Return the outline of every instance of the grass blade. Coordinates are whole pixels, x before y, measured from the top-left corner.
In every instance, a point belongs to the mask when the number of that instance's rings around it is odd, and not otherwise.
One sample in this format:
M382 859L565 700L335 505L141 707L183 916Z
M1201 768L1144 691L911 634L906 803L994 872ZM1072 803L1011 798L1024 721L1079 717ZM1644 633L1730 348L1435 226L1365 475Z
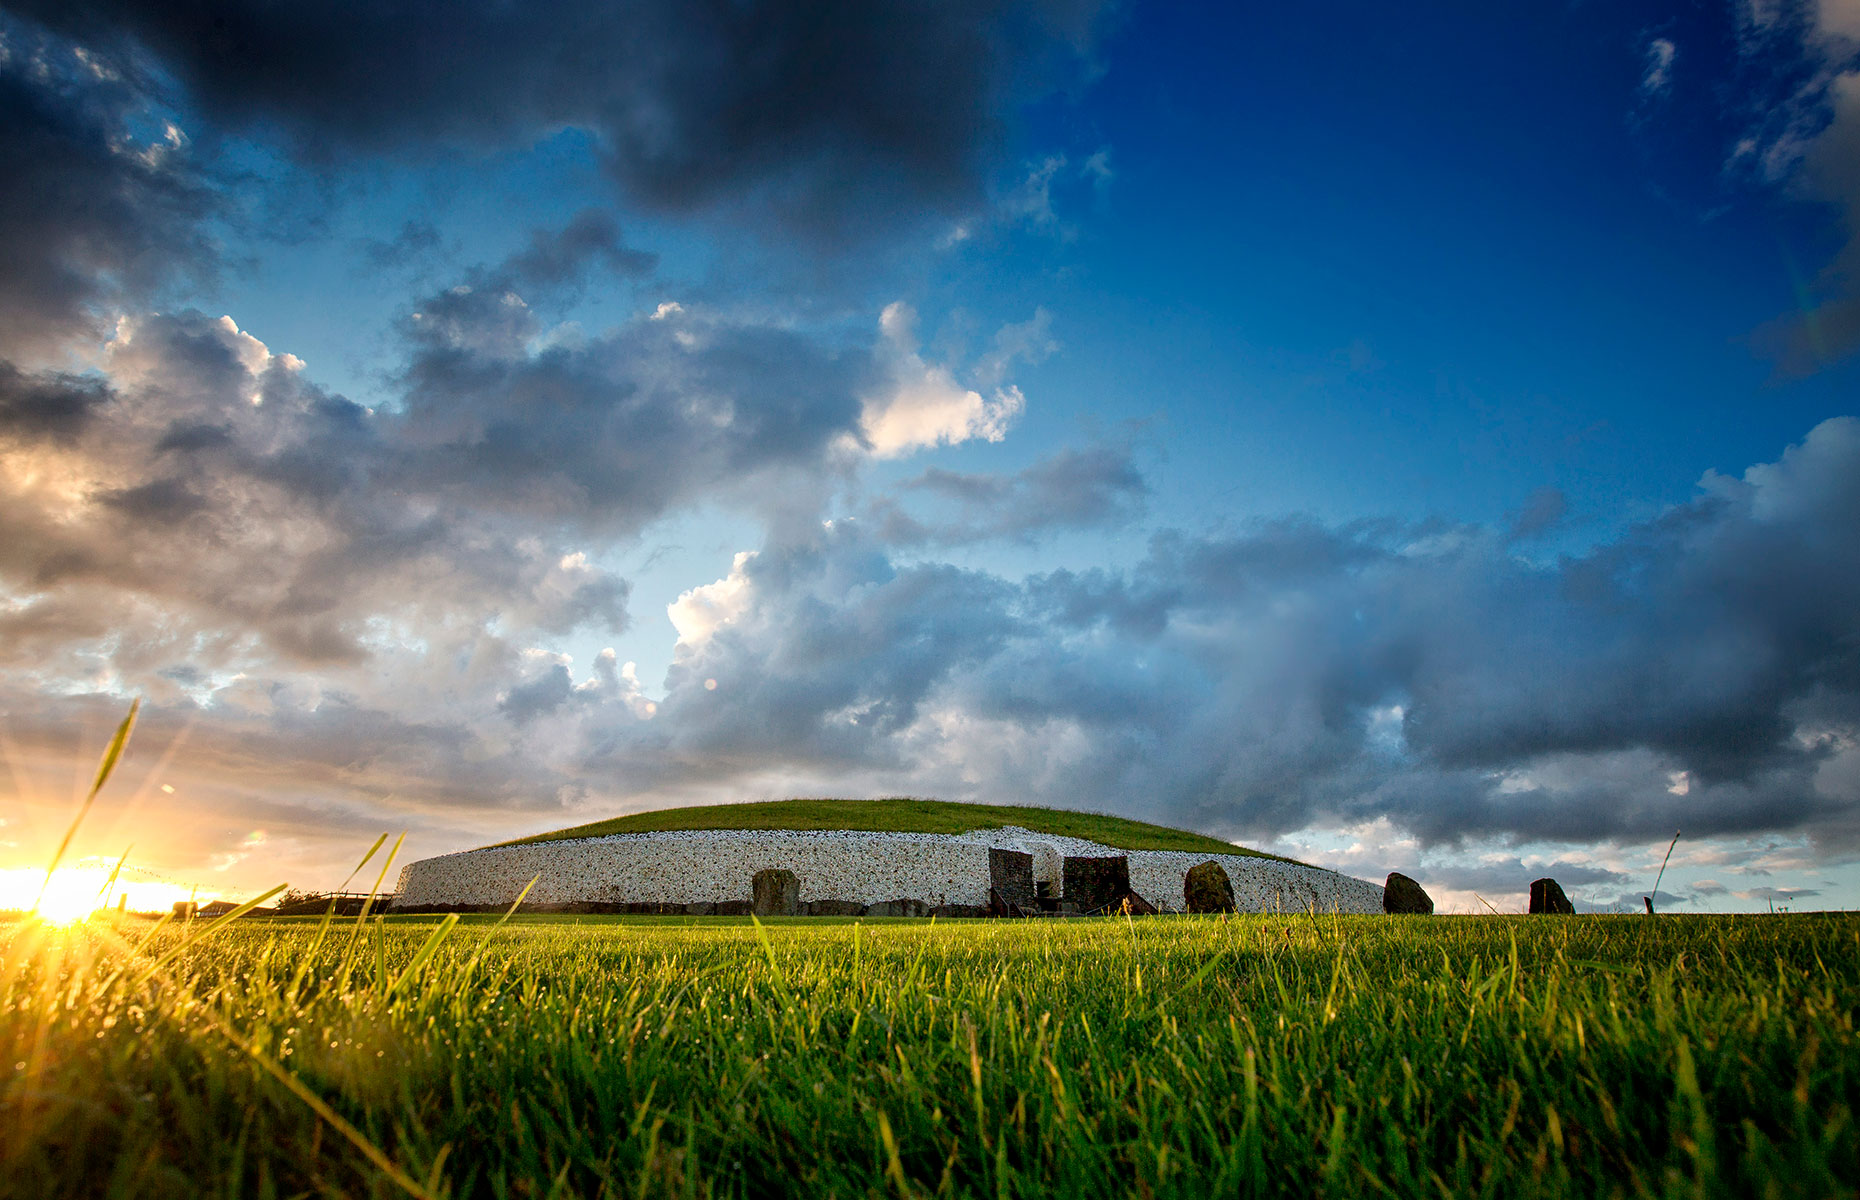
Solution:
M252 909L284 891L287 885L279 884L262 894L247 901L183 939L170 949L137 977L134 986L139 986L180 953L199 942L220 932L231 922L243 916Z
M45 876L32 906L36 910L42 901L56 870L103 787L110 777L125 750L139 711L140 699L132 700L128 713L117 729L100 760L97 772L89 792L72 821L47 867Z
M458 922L458 913L448 913L425 941L407 966L387 989L387 998L391 999L400 989L433 955Z

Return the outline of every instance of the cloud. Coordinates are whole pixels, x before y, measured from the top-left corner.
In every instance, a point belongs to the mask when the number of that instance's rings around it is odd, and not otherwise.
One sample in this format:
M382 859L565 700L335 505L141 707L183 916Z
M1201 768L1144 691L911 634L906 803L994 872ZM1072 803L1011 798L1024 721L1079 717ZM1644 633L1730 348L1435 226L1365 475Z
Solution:
M1800 193L1836 208L1846 228L1847 241L1820 273L1801 312L1780 317L1757 333L1785 371L1804 373L1846 356L1860 343L1860 8L1850 0L1822 0L1808 5L1745 5L1741 11L1740 37L1747 57L1762 56L1771 62L1770 74L1785 90L1763 106L1758 127L1741 142L1736 160L1754 166L1767 180L1788 183Z
M676 652L687 655L701 649L720 628L734 621L748 611L752 596L747 568L755 552L740 552L735 556L730 573L722 579L685 591L666 610L677 635Z
M1676 905L1696 904L1696 897L1688 895L1671 893L1661 890L1656 892L1638 891L1622 892L1611 900L1596 904L1582 903L1577 911L1596 912L1644 911L1646 898L1651 895L1656 911L1665 911Z
M97 410L110 400L109 389L99 379L56 373L33 376L8 363L0 362L0 438L23 442L52 441L69 443L87 428Z
M218 255L203 226L223 205L193 163L186 139L132 65L86 49L0 12L0 177L6 181L7 204L0 206L0 258L8 264L0 276L0 355L27 367L57 364L71 338L95 336L108 328L111 308L144 300L178 278L210 278Z
M512 628L564 632L582 625L623 627L626 585L566 550L552 548L489 505L447 511L408 490L420 462L399 421L370 412L305 380L299 361L273 352L228 319L185 313L126 321L109 347L101 380L39 375L28 382L35 405L3 411L38 413L37 424L8 419L0 439L6 482L0 526L0 584L17 602L6 619L17 626L92 630L96 639L138 634L147 669L196 660L235 668L275 657L306 663L356 662L370 655L371 623L495 609ZM118 654L119 670L139 656Z
M872 221L960 209L974 199L1010 108L1086 70L1098 4L1051 2L761 4L708 9L675 2L606 6L550 2L517 6L473 0L436 11L364 0L301 11L255 2L147 6L112 0L23 0L18 9L88 44L150 57L180 82L191 102L223 129L284 135L305 158L425 150L438 144L476 149L526 144L568 126L591 133L613 177L640 203L680 212L725 202L795 227L836 234Z
M1035 366L1060 350L1060 343L1051 335L1051 314L1043 308L1036 308L1035 315L1026 322L1004 325L995 335L991 348L976 365L975 373L978 381L988 385L1000 385L1018 360Z
M1532 538L1554 530L1562 524L1568 513L1567 499L1561 490L1553 487L1541 487L1532 492L1522 507L1512 518L1511 536L1518 539Z
M383 270L401 268L427 260L438 252L442 243L441 234L431 222L417 219L411 219L403 223L401 230L391 239L364 239L356 243L364 258L371 266Z
M1792 887L1788 888L1760 887L1735 893L1737 897L1747 900L1757 900L1788 903L1800 899L1812 898L1821 894L1818 889Z
M880 365L883 383L865 399L859 427L872 453L881 458L900 457L925 448L977 439L998 442L1026 404L1017 386L994 387L992 399L957 383L949 367L927 364L918 352L915 310L901 301L886 306L881 317Z
M798 331L667 307L576 345L546 344L541 320L517 291L464 284L426 299L406 326L411 355L401 377L404 410L395 421L409 483L439 498L595 531L631 533L675 504L736 489L746 494L767 471L819 471L857 429L872 359L861 350L836 350Z
M1252 838L1385 819L1429 847L1483 837L1570 843L1663 841L1677 827L1693 838L1788 830L1811 836L1825 853L1849 853L1860 836L1854 762L1860 751L1860 544L1860 421L1821 424L1780 458L1732 479L1708 473L1694 499L1586 554L1539 566L1513 558L1499 532L1370 522L1335 528L1288 520L1225 536L1157 535L1143 560L1125 571L1053 572L1021 580L891 560L880 530L848 521L766 548L733 569L750 599L673 668L658 724L602 741L598 769L681 787L758 771L819 788L871 787L1109 808ZM950 477L942 485L995 497L1001 482Z
M875 500L867 516L876 524L881 539L893 545L958 545L997 539L1028 541L1055 530L1116 526L1136 518L1150 490L1125 446L1095 446L1083 450L1065 449L1011 475L967 473L932 467L899 486L901 495ZM916 495L940 502L939 516L920 518L909 513L902 497Z
M1478 891L1489 895L1527 891L1531 882L1546 877L1554 879L1566 889L1595 885L1624 882L1626 878L1622 873L1592 864L1559 860L1527 864L1515 855L1489 858L1469 863L1445 863L1426 868L1414 868L1422 882L1460 891Z
M1042 230L1055 230L1059 223L1053 204L1052 191L1055 178L1066 166L1068 161L1064 154L1054 154L1028 166L1025 176L1001 201L1002 210L1009 218Z
M611 214L599 209L582 210L561 230L534 230L527 246L509 257L493 274L500 280L517 287L555 287L576 282L590 263L598 262L617 275L643 275L655 269L658 255L625 247L618 223Z
M1674 63L1677 56L1677 46L1669 38L1657 37L1650 40L1645 51L1645 66L1640 86L1642 93L1651 96L1663 96L1671 90Z

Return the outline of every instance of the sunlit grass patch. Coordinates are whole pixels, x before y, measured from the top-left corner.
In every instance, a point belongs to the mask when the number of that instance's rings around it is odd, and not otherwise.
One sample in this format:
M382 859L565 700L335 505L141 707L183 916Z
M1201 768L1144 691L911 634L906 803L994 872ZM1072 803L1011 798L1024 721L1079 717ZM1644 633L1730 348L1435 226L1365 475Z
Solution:
M225 917L215 921L0 921L0 1196L1337 1196L1847 1196L1860 1187L1859 917L1409 917L1293 916L943 922L561 917L351 919ZM380 840L365 855L378 889L394 857Z
M241 920L135 981L186 932L170 925L140 951L104 922L61 933L18 924L1 931L0 1044L7 1066L4 1178L16 1194L547 1194L559 1179L563 1194L1325 1194L1848 1195L1860 1179L1852 1114L1860 1091L1853 1023L1860 972L1860 922L1850 917L1321 919L1264 916L1052 923L733 923L574 918L446 923L443 919Z
M1105 814L1037 807L950 802L910 798L864 799L798 799L653 810L500 843L510 845L631 833L723 829L817 831L844 830L946 834L958 834L1015 826L1055 836L1078 838L1121 849L1171 851L1277 857L1197 833Z

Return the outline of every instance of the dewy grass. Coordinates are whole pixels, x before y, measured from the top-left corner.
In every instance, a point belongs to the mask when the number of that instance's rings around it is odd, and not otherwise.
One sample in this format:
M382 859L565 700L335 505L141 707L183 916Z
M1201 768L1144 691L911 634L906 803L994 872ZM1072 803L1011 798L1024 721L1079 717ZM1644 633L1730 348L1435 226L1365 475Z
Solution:
M23 922L0 929L0 1192L18 1196L201 1195L1152 1195L1852 1195L1860 1177L1854 1013L1860 993L1860 919L1830 917L1175 918L1057 922L851 923L564 918L366 919L354 940L317 938L317 919L249 919L184 949L146 982L97 987L127 956L160 957L185 933L170 925L139 952L102 920L61 933Z
M904 798L868 799L798 799L653 810L501 843L511 845L632 833L719 829L824 831L837 830L955 834L1017 826L1052 835L1085 839L1118 849L1182 851L1280 858L1198 833L1102 814L1026 806L1006 806Z

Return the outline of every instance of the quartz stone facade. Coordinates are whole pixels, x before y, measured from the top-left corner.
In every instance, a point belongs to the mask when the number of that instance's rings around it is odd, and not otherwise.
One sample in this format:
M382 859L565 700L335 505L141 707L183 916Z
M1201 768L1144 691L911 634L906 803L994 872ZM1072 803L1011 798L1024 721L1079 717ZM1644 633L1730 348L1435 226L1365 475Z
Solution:
M694 906L749 901L755 875L771 869L794 873L802 909L819 901L834 911L910 898L927 906L988 906L990 888L1011 878L1016 895L1025 891L1023 853L1031 860L1033 881L1061 895L1067 858L1127 857L1130 889L1162 911L1181 911L1186 873L1211 857L1201 852L1125 851L1086 841L1011 827L956 835L846 831L703 830L635 834L488 848L409 863L400 876L396 907L509 905L534 877L529 901L538 904L640 904ZM1325 870L1255 856L1215 855L1232 882L1239 911L1382 912L1383 887ZM1012 859L990 850L1018 852Z

